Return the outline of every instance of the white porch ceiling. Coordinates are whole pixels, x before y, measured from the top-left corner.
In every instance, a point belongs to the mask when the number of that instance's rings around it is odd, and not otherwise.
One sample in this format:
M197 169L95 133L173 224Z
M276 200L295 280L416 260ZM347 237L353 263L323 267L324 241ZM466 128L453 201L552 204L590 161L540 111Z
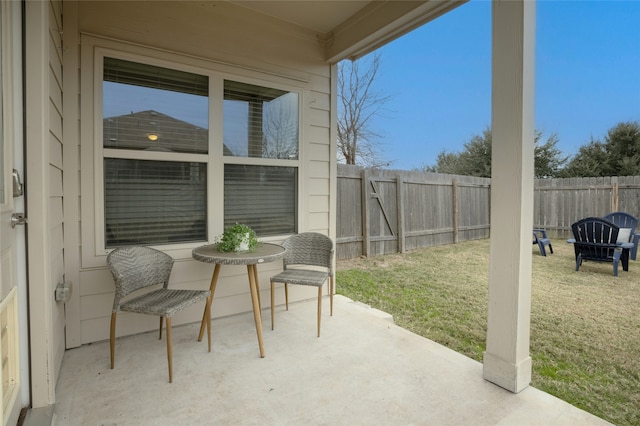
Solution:
M459 6L468 0L434 0L408 1L396 0L352 1L310 0L288 1L230 0L230 2L266 16L287 22L316 33L319 40L326 44L326 58L328 62L335 62L347 58L356 59Z
M347 0L343 1L330 0L322 1L311 0L289 1L256 1L232 0L232 2L260 13L266 15L295 24L314 31L321 34L326 34L332 31L340 24L345 21L350 17L355 15L365 7L372 2L363 0L357 1L351 1Z

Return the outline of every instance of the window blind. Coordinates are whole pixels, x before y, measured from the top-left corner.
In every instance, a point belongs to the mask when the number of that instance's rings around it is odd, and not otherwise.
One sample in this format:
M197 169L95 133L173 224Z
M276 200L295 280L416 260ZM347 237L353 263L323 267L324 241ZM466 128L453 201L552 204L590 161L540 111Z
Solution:
M104 57L104 81L112 82L178 92L202 96L208 96L208 78L202 75L166 68L108 57Z
M207 240L206 223L206 164L198 163L105 158L104 162L105 178L105 231L107 248L125 245L153 245Z
M297 169L293 167L282 167L226 164L224 172L225 177L224 192L224 224L225 228L236 223L243 223L254 229L259 236L283 235L297 232Z

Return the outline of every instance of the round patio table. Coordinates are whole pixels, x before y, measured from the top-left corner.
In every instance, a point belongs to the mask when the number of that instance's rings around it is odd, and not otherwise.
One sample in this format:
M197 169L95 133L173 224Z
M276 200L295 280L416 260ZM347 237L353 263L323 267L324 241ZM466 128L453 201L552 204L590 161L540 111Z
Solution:
M254 250L247 252L222 252L218 250L215 244L204 245L193 249L192 256L195 260L208 263L214 263L214 267L210 287L211 295L213 299L221 265L246 265L247 269L255 323L261 357L265 356L262 332L262 325L257 265L260 264L274 261L283 257L286 251L285 247L276 244L268 243L260 243ZM198 341L202 339L205 327L206 313L205 311L201 325Z

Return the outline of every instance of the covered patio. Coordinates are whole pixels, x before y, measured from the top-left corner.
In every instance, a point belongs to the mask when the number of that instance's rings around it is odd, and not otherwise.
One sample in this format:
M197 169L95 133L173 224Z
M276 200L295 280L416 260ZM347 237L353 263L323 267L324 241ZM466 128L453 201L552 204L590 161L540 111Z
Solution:
M116 367L110 371L108 340L66 351L57 385L54 425L116 424L120 425L227 424L296 425L304 424L387 425L395 424L484 425L604 425L609 423L531 386L516 394L482 379L482 364L395 325L389 315L341 296L335 296L335 316L323 315L322 336L317 338L315 332L315 300L291 303L289 312L277 306L275 331L270 330L268 309L263 310L266 357L260 358L251 312L213 320L213 351L207 354L205 342L196 342L199 323L176 327L174 331L174 384L167 383L165 341L159 341L155 332L119 338L116 347ZM38 415L37 410L30 414L33 421Z
M21 412L32 409L28 419L36 421L41 412L57 416L57 424L109 424L310 423L586 424L582 412L529 388L531 373L529 338L531 278L531 235L533 196L535 1L492 1L492 142L491 253L487 342L483 365L465 358L374 317L356 305L339 301L334 318L326 318L320 340L315 337L313 311L303 302L278 317L278 329L265 332L266 359L259 358L244 268L226 268L214 302L214 351L210 354L193 339L202 310L190 309L176 322L174 384L167 385L164 344L155 340L155 319L120 322L116 370L109 370L107 343L114 288L106 263L108 253L121 244L153 245L176 259L171 285L177 288L208 288L211 278L211 266L192 259L192 249L213 240L235 221L263 226L262 242L278 243L291 234L310 231L336 238L337 62L356 59L464 4L466 0L364 1L47 1L2 2L3 59L2 87L11 113L4 118L3 175L6 198L1 203L1 299L17 305L7 324L11 337L1 415L4 424L15 424ZM159 136L148 128L164 116L170 125L178 118L197 131L188 148L165 135L172 149L156 144ZM125 115L151 119L134 134L115 136L107 131ZM197 99L184 117L164 107L177 105L163 96L168 92ZM129 93L140 85L154 94L149 105L135 106ZM286 193L286 203L273 202L269 222L257 194L271 201ZM263 107L281 105L286 120L270 120ZM291 150L273 151L278 135L288 135ZM106 207L129 207L137 201L142 217L124 209L113 215ZM281 267L274 263L260 267L263 281ZM29 219L17 228L10 226L12 215ZM8 191L22 186L16 176L21 175L28 189ZM134 188L123 202L122 187ZM237 101L247 113L234 114ZM141 224L154 224L136 236ZM119 100L123 111L109 111ZM159 211L170 224L156 221ZM275 122L274 133L262 123ZM301 292L295 301L311 297ZM266 191L253 190L262 182Z

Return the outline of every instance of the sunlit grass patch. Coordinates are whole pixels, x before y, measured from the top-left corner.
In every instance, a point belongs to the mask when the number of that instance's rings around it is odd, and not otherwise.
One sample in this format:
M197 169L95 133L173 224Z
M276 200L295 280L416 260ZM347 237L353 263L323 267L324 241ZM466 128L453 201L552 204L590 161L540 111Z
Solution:
M624 272L620 264L618 277L614 277L611 263L585 262L576 273L573 247L562 240L553 240L554 253L542 258L536 246L532 246L531 356L533 360L532 385L618 425L639 425L640 418L640 261L630 261L630 272ZM396 324L480 361L485 350L489 267L489 239L429 248L405 254L396 254L338 262L337 292L392 314Z

